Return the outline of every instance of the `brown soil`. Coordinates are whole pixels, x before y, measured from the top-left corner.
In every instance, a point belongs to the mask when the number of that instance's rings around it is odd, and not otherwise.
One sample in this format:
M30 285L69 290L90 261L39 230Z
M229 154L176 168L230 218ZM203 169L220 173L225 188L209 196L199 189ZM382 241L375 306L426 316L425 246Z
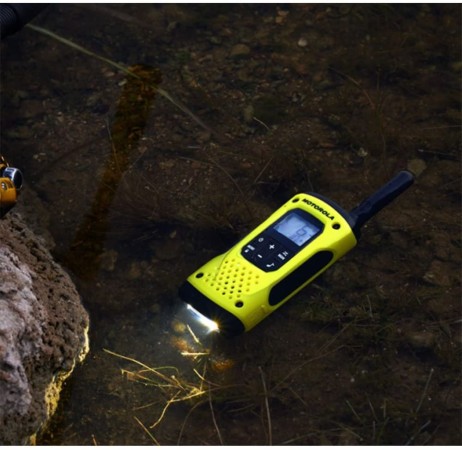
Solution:
M153 441L142 425L151 426L177 391L175 385L160 386L153 372L139 373L137 364L104 352L104 348L153 367L170 366L184 393L192 387L205 389L203 395L171 404L161 422L149 431L160 444L342 444L346 445L403 444L461 445L461 438L460 145L460 5L272 5L52 5L33 22L98 54L152 79L147 83L30 28L2 42L2 154L25 172L28 188L38 192L49 212L50 230L56 243L55 255L73 274L91 317L91 354L66 385L63 401L41 444L145 444ZM349 209L406 166L418 175L416 184L366 226L359 246L317 281L249 333L230 341L218 339L207 345L208 357L184 357L199 348L178 318L177 286L197 267L231 245L297 191L316 191ZM153 83L176 100L152 90ZM205 370L205 383L192 369Z

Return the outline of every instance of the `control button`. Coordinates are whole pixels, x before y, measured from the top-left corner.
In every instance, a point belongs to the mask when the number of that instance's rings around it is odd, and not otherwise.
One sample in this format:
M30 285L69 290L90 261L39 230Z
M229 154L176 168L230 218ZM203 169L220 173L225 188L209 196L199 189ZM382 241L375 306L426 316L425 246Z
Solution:
M290 258L290 252L286 250L282 250L277 254L277 258L282 262L286 262L285 261Z
M245 257L250 261L254 259L263 260L265 251L263 249L267 240L265 236L260 235L249 243L242 249L241 254Z
M263 252L260 251L258 252L254 255L254 257L256 261L263 261L265 258L265 256Z
M247 255L252 254L256 249L256 247L251 244L248 244L243 248L242 253L244 256Z
M277 251L278 252L283 250L284 248L283 246L272 239L267 239L260 248L260 252L261 251L267 255L269 255Z
M293 252L271 237L260 235L244 246L241 253L247 260L251 262L264 271L269 272L277 270L288 260L293 256Z

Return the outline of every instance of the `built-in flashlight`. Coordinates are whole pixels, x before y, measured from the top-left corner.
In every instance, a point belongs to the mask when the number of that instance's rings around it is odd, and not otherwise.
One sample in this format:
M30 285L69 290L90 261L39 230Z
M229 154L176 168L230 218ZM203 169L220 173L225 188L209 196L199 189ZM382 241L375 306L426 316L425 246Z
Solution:
M192 319L197 322L203 327L204 327L207 334L214 332L219 332L219 326L217 322L207 317L198 311L192 306L188 303L186 306L191 315Z

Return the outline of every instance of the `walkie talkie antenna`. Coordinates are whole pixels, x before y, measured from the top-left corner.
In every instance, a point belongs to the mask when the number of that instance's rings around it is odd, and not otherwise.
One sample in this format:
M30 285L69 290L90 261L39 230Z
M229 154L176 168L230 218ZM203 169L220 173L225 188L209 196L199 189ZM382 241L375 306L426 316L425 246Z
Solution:
M362 202L350 212L351 219L353 220L353 231L357 238L359 237L361 228L367 221L395 199L413 184L414 180L414 176L410 171L402 170L392 179L373 194Z

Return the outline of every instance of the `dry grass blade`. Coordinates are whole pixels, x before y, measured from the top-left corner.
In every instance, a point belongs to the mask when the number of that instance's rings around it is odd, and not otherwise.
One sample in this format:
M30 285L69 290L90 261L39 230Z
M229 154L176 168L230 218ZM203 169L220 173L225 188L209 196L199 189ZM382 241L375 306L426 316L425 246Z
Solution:
M52 38L80 52L97 59L127 74L127 75L140 78L128 68L123 65L95 53L63 37L44 28L31 24L27 24L26 27ZM211 133L215 132L198 117L184 105L180 102L172 97L170 93L160 87L156 87L155 90L163 97L186 114L204 129Z
M141 362L133 358L122 355L111 351L107 349L103 349L103 351L111 355L125 360L136 364L142 367L147 371L152 373L165 381L170 384L177 379L173 377L168 377L160 372L158 370L165 369L175 370L178 374L178 369L172 366L167 366L156 368L152 368Z
M135 416L134 417L135 421L137 421L137 422L150 438L156 445L160 446L159 442L156 439L153 435L139 419Z
M423 391L416 409L415 413L417 414L419 411L423 403L425 397L427 393L429 386L434 370L435 369L431 368L429 374Z
M186 401L203 396L207 393L207 389L203 389L203 385L205 380L195 369L194 373L198 376L200 382L198 385L186 381L180 378L177 369L169 366L158 368L152 368L141 362L129 357L121 355L106 349L103 349L106 353L136 364L143 368L138 372L133 372L123 369L122 373L128 375L131 381L137 381L152 385L160 389L167 398L166 402L158 418L149 428L154 428L161 423L164 418L166 413L172 404ZM178 376L172 375L168 376L161 372L162 369L175 370ZM153 379L149 375L154 377Z
M178 393L177 393L171 398L170 398L164 406L164 407L159 417L156 422L154 422L151 426L150 424L150 428L155 428L163 419L168 409L171 405L173 403L176 401L176 397L180 394Z
M332 339L331 339L321 346L319 350L320 354L304 362L292 370L280 381L273 387L273 390L278 388L296 372L308 364L312 362L323 358L327 356L336 352L344 347L344 345L341 345L330 351L324 353L320 353L327 349L350 327L351 323L344 326L338 333L334 335Z
M266 414L267 418L268 434L268 445L272 445L272 427L270 411L269 407L268 392L267 390L265 378L262 368L259 365L259 369L261 377L263 388L264 397Z
M221 445L224 445L220 430L217 423L214 411L211 393L211 391L209 388L208 393L209 402L212 418L212 420L215 428L217 432L218 437Z

